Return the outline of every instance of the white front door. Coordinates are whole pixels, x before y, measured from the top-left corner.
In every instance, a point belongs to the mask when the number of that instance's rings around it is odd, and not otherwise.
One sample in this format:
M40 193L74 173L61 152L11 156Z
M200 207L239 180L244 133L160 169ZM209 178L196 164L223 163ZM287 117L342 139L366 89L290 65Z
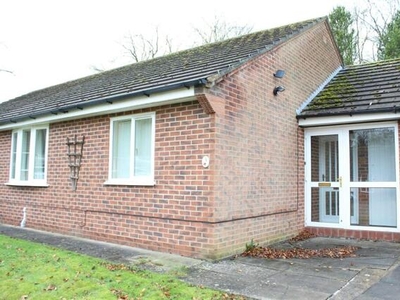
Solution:
M319 159L318 164L318 172L320 185L324 188L319 188L319 218L321 222L338 223L339 219L339 187L336 185L339 178L339 164L338 160L339 156L338 135L326 135L318 137L318 155Z

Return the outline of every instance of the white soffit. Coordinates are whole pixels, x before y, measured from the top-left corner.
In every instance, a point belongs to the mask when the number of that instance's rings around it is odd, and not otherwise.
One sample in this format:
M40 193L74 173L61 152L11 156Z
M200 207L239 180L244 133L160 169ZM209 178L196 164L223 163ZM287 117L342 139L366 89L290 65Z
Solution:
M171 91L155 93L148 96L144 95L136 96L122 100L118 100L111 103L104 102L93 106L87 106L82 109L71 109L65 113L59 113L56 115L48 113L36 118L37 119L25 120L20 122L5 124L0 126L0 130L5 130L27 126L32 126L42 124L78 119L88 117L139 109L171 104L187 102L195 100L194 87L184 87Z

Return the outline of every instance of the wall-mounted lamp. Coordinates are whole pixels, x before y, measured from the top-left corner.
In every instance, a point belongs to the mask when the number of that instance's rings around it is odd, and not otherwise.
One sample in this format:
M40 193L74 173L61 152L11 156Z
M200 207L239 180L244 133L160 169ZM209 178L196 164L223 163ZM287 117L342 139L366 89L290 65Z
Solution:
M275 76L273 77L279 78L283 78L284 74L285 76L285 71L283 70L277 70L276 73L272 74Z
M279 93L277 92L281 92L285 91L285 88L282 86L276 86L273 91L273 93L275 96Z

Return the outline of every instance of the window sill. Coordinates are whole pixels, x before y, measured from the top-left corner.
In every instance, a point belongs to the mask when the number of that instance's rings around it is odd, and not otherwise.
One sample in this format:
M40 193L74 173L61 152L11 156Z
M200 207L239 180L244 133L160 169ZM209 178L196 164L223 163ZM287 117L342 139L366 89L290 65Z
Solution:
M104 185L116 185L135 186L155 186L155 181L153 180L148 179L144 180L128 180L130 179L118 180L114 179L112 180L106 180L108 181L104 182Z
M49 187L49 185L47 183L43 182L32 182L18 181L14 182L13 181L5 183L5 185L10 186L28 187Z

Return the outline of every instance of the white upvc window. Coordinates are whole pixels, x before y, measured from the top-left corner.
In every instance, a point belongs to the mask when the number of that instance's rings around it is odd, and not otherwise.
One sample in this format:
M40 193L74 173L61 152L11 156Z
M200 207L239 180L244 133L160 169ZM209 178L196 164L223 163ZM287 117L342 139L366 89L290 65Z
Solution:
M47 169L48 135L48 126L43 126L39 127L32 127L17 129L12 132L12 137L10 161L10 171L8 184L12 185L33 186L47 186Z
M155 113L144 113L134 115L117 117L111 119L110 134L110 143L109 174L106 184L127 185L154 185L154 155L155 133Z

